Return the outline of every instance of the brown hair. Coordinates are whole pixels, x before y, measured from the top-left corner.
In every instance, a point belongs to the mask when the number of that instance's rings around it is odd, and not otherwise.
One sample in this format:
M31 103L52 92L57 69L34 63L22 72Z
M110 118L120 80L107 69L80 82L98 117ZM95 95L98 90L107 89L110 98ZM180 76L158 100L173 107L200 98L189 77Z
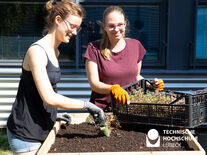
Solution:
M45 6L48 13L45 19L45 26L43 31L43 35L46 35L51 29L54 25L55 18L58 14L59 15L64 19L69 15L73 15L78 16L82 18L84 17L84 13L82 7L79 5L69 0L63 0L59 1L55 0L49 0L46 4Z
M110 60L110 57L111 53L109 49L109 46L110 44L108 36L105 30L104 29L103 37L102 37L100 45L101 53L105 60ZM123 9L118 6L108 6L110 7L106 8L103 14L103 22L105 25L105 21L107 17L110 13L115 11L118 12L123 15L126 23L128 23L128 21L123 10Z

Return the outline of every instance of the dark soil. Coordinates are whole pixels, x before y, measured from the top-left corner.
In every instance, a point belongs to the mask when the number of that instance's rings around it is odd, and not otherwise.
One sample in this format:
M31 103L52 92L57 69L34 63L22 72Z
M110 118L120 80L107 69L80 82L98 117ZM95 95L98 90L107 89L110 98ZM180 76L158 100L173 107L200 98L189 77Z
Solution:
M93 124L83 123L82 124L70 125L66 127L62 126L58 133L57 133L55 142L52 146L49 152L51 153L82 152L121 152L125 151L129 152L136 151L174 151L193 150L188 144L188 143L182 140L180 141L175 140L171 141L167 141L167 142L163 140L163 136L168 136L165 134L163 134L163 130L167 129L146 126L136 125L130 125L128 124L123 126L119 129L112 129L111 136L109 137L104 136L100 131L98 127ZM146 147L146 136L148 131L153 128L158 130L160 138L160 147ZM182 135L170 135L173 136L184 136ZM173 146L174 144L180 144L175 146ZM170 147L165 145L170 144ZM153 144L155 142L149 141Z

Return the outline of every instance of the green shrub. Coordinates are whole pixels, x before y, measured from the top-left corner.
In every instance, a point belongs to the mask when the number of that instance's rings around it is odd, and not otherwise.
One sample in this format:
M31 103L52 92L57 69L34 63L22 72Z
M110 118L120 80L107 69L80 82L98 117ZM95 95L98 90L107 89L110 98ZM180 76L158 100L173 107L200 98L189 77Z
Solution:
M8 139L6 134L6 130L4 129L0 129L0 154L3 155L11 155L12 154L9 144Z
M8 138L5 136L0 136L0 142L1 146L0 144L0 150L10 150L9 141L8 143Z

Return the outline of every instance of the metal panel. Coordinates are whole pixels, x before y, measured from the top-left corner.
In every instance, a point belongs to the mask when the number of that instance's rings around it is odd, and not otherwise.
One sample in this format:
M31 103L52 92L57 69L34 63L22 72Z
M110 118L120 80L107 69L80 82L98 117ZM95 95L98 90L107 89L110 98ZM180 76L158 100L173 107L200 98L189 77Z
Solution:
M20 79L16 77L18 73L14 76L12 71L10 76L7 71L7 75L6 77L4 73L0 74L0 75L4 75L4 76L0 76L0 128L5 127L6 123L6 121L11 111L12 105L15 99L15 97L17 90L19 80ZM91 91L90 86L88 82L88 80L86 76L78 75L79 74L73 75L70 73L64 75L64 77L62 77L60 83L56 86L58 86L58 93L59 93L66 96L79 99L89 100ZM180 91L189 91L189 90L205 88L207 87L207 80L205 76L193 76L193 77L189 75L182 76L174 75L168 76L170 75L162 75L162 77L165 82L165 89L175 90ZM153 75L144 75L145 78L150 80L154 78ZM70 111L72 110L67 110L59 109L59 111ZM13 86L11 85L14 84Z

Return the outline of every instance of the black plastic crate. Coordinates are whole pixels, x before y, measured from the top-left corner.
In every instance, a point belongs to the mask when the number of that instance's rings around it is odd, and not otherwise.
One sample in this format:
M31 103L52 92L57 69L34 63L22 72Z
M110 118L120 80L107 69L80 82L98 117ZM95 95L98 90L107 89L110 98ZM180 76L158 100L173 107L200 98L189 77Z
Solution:
M117 116L118 120L123 123L133 123L144 124L164 126L173 127L194 128L200 125L206 121L207 107L207 93L203 94L194 94L196 95L190 94L177 92L173 92L177 98L169 104L157 103L130 103L129 105L125 104L118 104L111 93L112 104L112 108L113 114ZM133 93L133 89L143 88L145 92L149 88L146 88L146 80L142 80L123 87L129 94ZM183 98L186 104L177 104L177 102ZM169 94L169 91L165 91L166 95Z

